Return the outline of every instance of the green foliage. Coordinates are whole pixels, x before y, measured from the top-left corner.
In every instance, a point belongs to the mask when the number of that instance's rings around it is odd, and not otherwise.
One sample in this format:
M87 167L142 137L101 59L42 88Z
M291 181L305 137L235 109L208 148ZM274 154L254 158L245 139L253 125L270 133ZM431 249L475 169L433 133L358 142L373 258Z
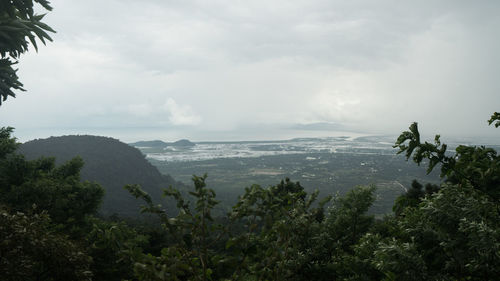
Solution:
M215 192L207 188L205 183L206 175L202 177L193 176L194 190L188 193L196 199L193 207L178 190L171 188L164 190L165 196L172 197L175 201L179 212L177 216L170 217L161 205L154 205L150 196L137 185L124 186L134 197L143 199L146 205L142 207L142 212L157 214L162 224L169 232L172 244L167 248L162 249L161 256L145 255L135 264L134 269L137 277L141 280L211 280L214 266L219 258L215 251L214 247L226 232L220 225L215 224L211 214L213 209L218 203L215 199Z
M430 280L426 268L424 261L416 248L415 244L407 242L403 242L393 239L387 242L380 242L378 243L374 252L374 258L372 262L378 270L384 273L385 277L383 280L391 281L394 280L410 281L425 280ZM441 279L432 279L435 280L443 280Z
M432 184L428 183L425 185L425 189L423 189L423 185L418 182L417 180L413 180L410 189L404 194L403 194L396 199L394 203L393 209L395 216L401 216L405 208L410 207L417 207L418 205L424 197L424 196L429 195L439 190L439 186Z
M339 197L335 197L323 224L320 227L312 236L312 240L307 251L309 257L308 266L305 267L303 276L301 280L311 279L318 280L331 280L333 275L336 280L349 279L360 277L363 273L361 272L371 271L356 257L355 247L359 243L361 238L370 230L374 222L374 217L366 214L374 200L375 187L368 187L358 186L349 191L345 196Z
M403 280L410 268L418 269L420 273L413 272L413 276L433 276L432 278L410 279L405 280L442 280L448 278L454 279L463 278L467 280L488 280L499 274L500 258L500 228L499 224L500 218L497 206L483 193L469 186L461 187L454 185L446 184L436 193L423 199L419 206L405 209L404 214L398 222L400 233L397 238L382 244L376 252L376 259L377 267L384 272L394 274Z
M135 198L142 198L146 205L142 208L143 212L156 214L170 234L170 244L162 250L159 256L149 254L141 256L134 268L138 280L219 280L223 279L238 280L331 280L332 276L343 277L354 277L360 268L346 263L347 260L355 260L353 248L372 226L375 218L366 214L374 199L374 187L357 187L343 197L336 197L325 215L325 205L333 200L330 196L315 204L318 192L308 195L300 184L287 179L276 185L265 188L255 185L248 187L233 208L228 221L223 226L213 220L210 213L216 205L215 194L205 186L205 177L193 176L195 191L188 193L197 200L192 203L186 201L180 192L171 188L165 190L165 195L175 198L179 212L176 217L169 217L161 206L154 205L149 195L133 184L126 187ZM377 274L376 269L368 270L369 274Z
M85 217L96 213L103 195L103 189L97 184L86 182L80 182L79 172L84 163L80 158L76 158L63 165L55 167L54 158L43 158L27 162L21 155L13 154L3 160L0 160L0 172L2 185L0 189L0 200L14 209L20 211L29 210L33 204L37 205L39 210L46 210L55 224L67 231L74 232L84 223Z
M349 192L343 197L336 199L330 211L326 224L331 235L331 239L340 243L340 248L347 252L352 245L353 245L368 231L374 220L373 216L365 215L375 199L374 197L375 187L356 187Z
M46 212L39 212L33 214L11 211L6 206L0 206L0 271L2 274L2 280L10 281L25 280L80 280L84 281L91 280L92 274L89 269L91 261L90 257L83 253L82 249L70 240L64 235L57 233L52 230L49 217Z
M286 180L275 186L264 188L254 185L246 189L244 194L233 208L231 215L233 221L243 225L243 229L239 235L233 235L228 241L226 247L231 250L237 266L233 275L234 279L245 277L250 277L262 280L295 280L301 278L311 258L304 253L311 247L310 240L320 228L320 224L324 221L324 206L330 201L330 197L325 198L314 208L312 207L318 195L318 191L308 196L301 185L286 179Z
M433 191L424 194L412 191L401 197L394 207L400 214L397 221L399 230L391 240L380 242L375 254L374 264L386 275L388 280L490 280L499 275L500 261L500 217L498 205L500 197L500 158L494 149L484 147L466 146L457 146L455 155L451 156L446 155L446 145L441 145L437 135L434 144L420 143L418 130L415 122L408 132L404 132L397 140L395 147L406 153L407 160L413 153L413 159L418 165L425 159L430 161L428 171L432 170L436 164L441 164L441 174L445 181L439 190L432 187L425 189ZM496 112L489 121L490 124L500 119Z
M146 236L138 234L135 230L128 226L123 222L110 222L92 218L88 220L91 225L90 230L85 238L85 243L87 247L88 254L94 259L90 269L94 274L94 279L97 280L117 281L132 278L133 272L134 260L138 259L142 253L142 247L146 245L148 241Z
M494 125L497 129L500 125L500 113L496 112L494 112L491 117L488 121L489 125L492 125L490 124L495 123Z
M11 133L13 132L13 128L11 127L1 127L0 130L0 159L4 159L7 155L12 153L17 149L19 145L16 140L15 138L11 137Z
M74 242L70 242L66 236L70 234L71 238L81 240L74 244L85 245L84 239L89 225L88 218L97 211L103 195L103 190L99 185L87 182L80 182L79 172L83 165L82 158L75 158L60 166L56 167L54 158L44 158L28 161L21 155L14 153L18 145L14 137L9 136L13 128L1 128L0 133L0 149L3 153L0 159L0 204L8 206L16 215L10 216L5 214L6 218L19 219L22 226L29 223L34 232L30 233L21 231L17 232L17 228L5 228L4 237L16 236L21 244L16 246L21 253L20 258L28 257L27 269L21 268L19 274L26 276L17 280L52 280L54 274L64 274L71 277L64 270L73 270L75 274L79 274L79 266L83 267L86 273L79 277L55 278L54 280L90 280L91 273L90 268L91 258L80 249L72 250ZM12 266L24 264L26 261L12 259ZM75 251L74 256L57 251ZM41 236L40 232L47 232L45 236ZM29 217L23 213L32 213ZM58 269L59 264L65 268ZM54 255L47 258L43 255ZM14 274L11 278L19 278ZM14 247L12 243L6 246ZM34 219L38 223L31 223ZM33 238L33 242L28 241Z
M24 91L23 85L19 80L13 65L17 63L20 55L27 51L30 42L37 51L38 49L36 39L38 38L44 45L47 41L52 41L51 37L46 32L55 32L51 27L42 22L44 15L39 15L34 13L34 3L38 3L45 9L49 11L52 10L49 1L43 0L24 0L22 1L0 1L0 56L0 104L10 96L15 97L13 90L20 90Z
M429 166L426 172L430 173L437 164L442 163L442 171L441 176L443 176L454 166L454 158L446 156L447 146L446 144L441 144L439 135L435 135L434 144L427 142L421 143L417 123L415 122L409 127L410 131L403 132L398 138L394 146L395 147L399 148L398 154L405 152L406 158L409 159L413 153L413 160L419 165L425 159L429 159Z
M440 142L440 136L436 135L435 140L433 144L427 142L421 143L420 138L420 133L418 132L417 123L413 123L410 127L410 131L403 132L398 138L394 146L399 149L398 154L405 152L407 160L413 155L413 160L418 164L422 163L424 159L429 160L428 172L432 171L437 164L441 165L441 176L449 183L460 185L470 185L475 188L484 192L490 196L496 201L500 200L500 160L500 156L497 155L497 151L491 148L459 145L456 149L455 155L450 156L446 155L447 145ZM494 114L490 120L490 124L499 118L498 114Z
M379 271L373 263L375 256L375 252L378 248L378 245L383 239L380 234L376 233L368 232L362 236L356 244L351 247L353 253L348 255L343 255L339 263L342 267L343 271L343 276L339 276L338 280L350 280L354 281L363 280L380 280L383 278L383 274Z

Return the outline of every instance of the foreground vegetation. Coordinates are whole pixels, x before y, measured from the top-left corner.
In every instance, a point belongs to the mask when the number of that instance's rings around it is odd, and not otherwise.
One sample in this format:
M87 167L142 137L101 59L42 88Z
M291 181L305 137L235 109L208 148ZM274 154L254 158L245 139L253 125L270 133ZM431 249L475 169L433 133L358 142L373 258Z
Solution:
M0 268L7 280L313 280L491 280L500 274L500 219L499 210L500 158L495 150L484 147L458 146L455 155L448 155L438 135L433 143L421 142L416 123L398 138L395 147L418 164L427 159L429 172L436 167L440 167L443 183L439 186L414 182L411 189L396 200L393 214L378 220L366 213L374 200L375 187L357 186L343 196L328 196L318 201L318 192L307 194L301 185L288 179L266 189L255 184L247 188L227 216L213 218L212 211L218 202L214 191L205 186L206 177L193 176L194 189L187 195L171 187L164 190L164 195L173 198L178 213L174 216L155 203L138 185L127 185L126 189L135 197L144 200L143 212L153 214L158 219L147 222L97 218L96 213L103 196L103 189L95 183L81 182L79 176L83 163L78 157L56 168L54 158L42 158L29 161L16 152L17 144L10 128L0 129L0 253ZM500 118L496 113L489 122L499 126Z

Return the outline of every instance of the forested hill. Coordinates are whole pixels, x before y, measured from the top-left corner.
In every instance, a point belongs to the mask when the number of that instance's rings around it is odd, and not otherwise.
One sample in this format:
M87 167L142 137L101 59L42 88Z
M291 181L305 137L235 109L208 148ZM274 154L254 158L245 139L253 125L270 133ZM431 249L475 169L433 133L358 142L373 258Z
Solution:
M81 156L85 163L81 173L82 180L94 181L102 185L106 191L101 208L101 214L106 215L117 214L127 216L136 216L139 212L139 206L142 204L122 187L127 184L139 184L157 201L163 200L161 196L162 189L170 186L179 187L183 184L175 181L172 177L163 175L145 159L144 155L137 149L115 139L106 137L82 135L72 136L51 137L46 139L39 139L27 142L20 146L19 152L29 159L33 159L43 156L56 158L56 163L59 165L77 156Z

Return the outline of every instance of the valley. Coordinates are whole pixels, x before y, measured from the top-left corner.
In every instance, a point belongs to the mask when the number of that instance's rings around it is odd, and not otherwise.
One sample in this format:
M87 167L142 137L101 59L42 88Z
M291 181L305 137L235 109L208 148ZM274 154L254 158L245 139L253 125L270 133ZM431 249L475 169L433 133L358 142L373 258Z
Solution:
M243 194L245 188L255 184L265 187L279 183L282 179L289 178L293 181L298 181L309 192L320 190L320 197L337 194L342 195L354 187L360 185L376 185L377 199L370 212L379 215L390 213L395 199L410 186L412 180L416 179L421 182L439 183L439 177L436 173L426 174L425 169L405 160L404 155L397 155L387 137L364 137L352 139L348 137L338 138L319 138L297 139L282 141L250 142L202 142L190 147L137 147L145 154L147 159L163 173L168 174L187 185L191 186L192 175L208 174L207 183L217 194L217 199L221 201L219 210L225 212L235 203L239 195Z

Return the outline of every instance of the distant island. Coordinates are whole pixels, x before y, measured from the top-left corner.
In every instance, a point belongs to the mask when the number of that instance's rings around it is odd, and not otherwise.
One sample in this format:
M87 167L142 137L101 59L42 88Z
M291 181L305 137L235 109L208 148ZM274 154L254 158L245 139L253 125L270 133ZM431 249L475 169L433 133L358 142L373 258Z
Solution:
M140 147L159 148L163 148L171 146L174 147L192 147L196 145L196 144L186 139L182 139L174 142L165 142L160 140L144 141L140 141L132 143L128 144L135 147Z

